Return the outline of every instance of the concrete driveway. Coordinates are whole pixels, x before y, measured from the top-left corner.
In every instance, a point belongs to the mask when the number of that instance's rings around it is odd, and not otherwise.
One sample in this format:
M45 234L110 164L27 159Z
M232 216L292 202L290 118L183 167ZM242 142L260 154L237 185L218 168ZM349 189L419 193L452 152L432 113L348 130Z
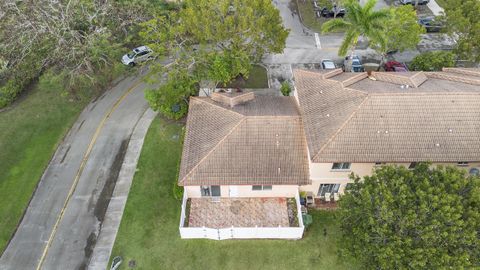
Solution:
M112 193L131 133L137 122L148 107L143 91L146 85L137 78L131 77L120 82L86 107L59 147L41 179L24 217L11 241L0 259L0 270L19 269L24 270L35 269L85 269L90 257Z

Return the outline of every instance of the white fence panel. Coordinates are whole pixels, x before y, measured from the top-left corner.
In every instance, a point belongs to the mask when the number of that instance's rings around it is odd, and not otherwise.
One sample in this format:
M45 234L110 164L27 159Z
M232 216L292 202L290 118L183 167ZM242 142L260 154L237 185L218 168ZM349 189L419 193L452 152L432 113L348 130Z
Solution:
M181 229L180 227L180 232L181 238L186 239L192 239L203 238L215 240L219 240L219 233L217 229L208 228L190 227L182 227Z
M209 228L187 227L181 227L180 230L181 238L187 239L202 238L217 240L232 239L300 239L303 234L303 228L299 227L268 227L270 228L262 227L230 228L215 229Z
M304 230L304 226L302 218L298 192L295 197L297 204L299 227L234 227L217 229L202 227L184 227L185 217L185 210L187 198L186 193L184 193L180 222L179 227L181 238L186 239L191 239L200 238L216 240L233 239L253 239L257 238L268 239L298 239L302 238Z

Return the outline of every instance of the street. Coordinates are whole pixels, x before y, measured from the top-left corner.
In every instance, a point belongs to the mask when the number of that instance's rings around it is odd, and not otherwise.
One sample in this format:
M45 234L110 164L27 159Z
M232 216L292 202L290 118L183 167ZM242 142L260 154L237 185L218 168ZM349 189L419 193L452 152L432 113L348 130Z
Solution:
M56 153L45 172L25 214L14 236L0 259L0 269L85 269L90 257L114 186L132 130L148 106L143 93L145 85L139 78L128 78L123 80L85 108L64 140L59 146Z

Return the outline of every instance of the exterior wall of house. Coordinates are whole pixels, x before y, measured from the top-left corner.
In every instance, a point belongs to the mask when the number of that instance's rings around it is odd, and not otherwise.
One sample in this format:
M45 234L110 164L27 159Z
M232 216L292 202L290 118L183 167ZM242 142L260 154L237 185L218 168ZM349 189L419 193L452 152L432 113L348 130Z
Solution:
M294 197L298 192L298 186L294 185L273 185L271 190L252 190L252 185L244 185L240 186L220 186L221 193L221 197ZM189 199L190 198L197 198L202 197L201 190L201 186L185 186L184 189Z
M332 170L333 163L310 163L309 167L310 169L310 177L312 181L311 185L300 186L300 191L312 192L316 197L321 184L339 184L339 194L343 193L347 183L353 182L349 177L352 172L362 177L371 174L375 167L375 163L352 163L349 170ZM480 162L469 162L467 166L458 166L457 163L434 163L434 165L439 165L448 166L446 165L455 166L464 169L468 172L472 168L480 168ZM411 163L394 163L408 167Z

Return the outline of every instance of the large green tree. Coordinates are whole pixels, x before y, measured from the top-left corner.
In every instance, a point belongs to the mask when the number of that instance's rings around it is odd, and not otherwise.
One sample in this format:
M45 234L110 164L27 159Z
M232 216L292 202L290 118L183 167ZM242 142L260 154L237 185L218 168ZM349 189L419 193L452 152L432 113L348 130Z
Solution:
M252 64L259 61L267 53L279 53L283 51L288 32L283 26L279 13L270 0L219 0L215 1L203 0L185 0L182 8L177 11L164 15L159 16L143 24L141 35L149 46L158 53L167 55L172 59L172 63L166 66L156 66L151 69L152 78L166 79L167 81L147 96L149 103L170 117L172 112L168 108L179 107L172 104L157 105L163 102L178 100L184 100L196 91L176 91L168 81L176 76L161 77L157 74L174 73L188 74L188 80L196 82L206 81L213 82L213 86L227 82L239 75L247 76ZM166 99L162 96L176 96L178 97Z
M9 104L23 88L36 78L44 71L51 68L56 69L56 73L63 73L72 87L76 78L89 77L93 80L93 76L98 70L106 68L117 62L122 53L121 48L129 43L130 37L135 36L137 24L151 18L174 4L167 4L161 5L161 0L128 0L110 1L80 0L49 0L27 1L3 0L0 12L0 60L5 63L0 76L0 108Z
M381 47L385 47L386 40L384 36L385 22L389 15L388 10L384 9L376 11L374 8L377 1L375 0L368 0L366 4L362 6L357 0L346 0L344 5L347 12L344 18L338 18L328 21L322 25L322 32L326 33L340 30L345 31L345 36L337 54L344 57L350 49L354 50L358 42L358 37L363 37L367 39L371 42L375 42Z
M442 5L445 11L446 22L447 30L457 42L455 51L459 58L463 60L468 60L476 62L480 62L480 1L476 0L464 0L460 1L456 0L442 0Z
M466 172L455 167L433 167L427 163L420 163L412 170L399 166L384 166L375 170L373 174L362 179L354 176L355 182L348 189L340 201L340 211L342 236L341 242L347 252L362 262L365 269L468 269L480 266L480 178L472 176L468 176Z
M411 5L403 5L401 6L389 9L389 16L385 21L382 33L386 42L382 42L377 44L372 44L372 47L377 50L381 54L385 54L390 51L397 51L402 52L409 49L415 49L417 44L422 40L420 35L425 33L425 28L418 24L416 12Z

